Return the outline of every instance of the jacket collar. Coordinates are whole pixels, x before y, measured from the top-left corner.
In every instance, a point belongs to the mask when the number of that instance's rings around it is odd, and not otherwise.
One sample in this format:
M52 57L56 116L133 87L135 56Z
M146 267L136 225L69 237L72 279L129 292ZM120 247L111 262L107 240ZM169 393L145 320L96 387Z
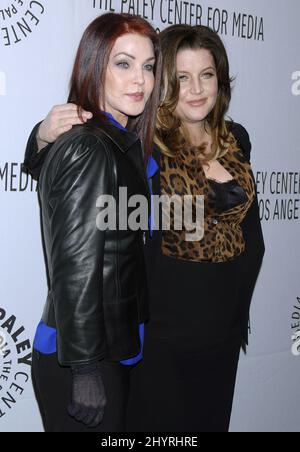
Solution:
M138 140L139 142L139 137L134 133L128 131L120 125L120 128L115 120L113 123L108 116L108 123L101 123L98 117L94 117L87 123L96 127L102 131L121 151L121 152L126 153Z

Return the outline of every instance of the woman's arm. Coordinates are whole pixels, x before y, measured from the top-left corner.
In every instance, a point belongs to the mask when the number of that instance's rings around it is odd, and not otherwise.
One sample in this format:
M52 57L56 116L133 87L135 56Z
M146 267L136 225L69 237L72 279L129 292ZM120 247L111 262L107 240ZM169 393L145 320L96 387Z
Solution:
M72 129L73 125L82 124L92 117L92 114L85 111L82 112L82 120L78 114L78 107L73 104L67 104L53 107L43 122L41 122L36 125L31 133L27 144L23 166L23 171L28 171L36 181L38 179L46 157L54 142L63 134Z
M50 243L46 247L51 253L50 259L51 273L50 282L57 325L58 360L62 366L75 366L92 363L105 357L106 351L106 335L104 322L102 281L103 277L104 251L106 232L98 229L96 223L100 210L97 206L98 196L110 194L111 173L106 149L97 137L81 134L66 140L59 140L52 151L57 157L50 162L40 182L41 201L48 204L49 214ZM47 183L51 183L49 189Z
M245 251L242 256L241 276L240 297L240 316L242 324L242 330L244 334L244 350L246 345L248 345L248 335L249 313L253 294L260 271L265 251L264 241L259 212L259 208L257 194L256 195L253 204L249 210L245 219L241 225L245 241Z
M48 145L41 150L39 150L37 140L36 138L39 127L41 123L38 123L33 129L29 137L26 148L25 154L24 161L22 165L22 170L29 173L35 180L39 180L40 173L46 157L52 147L52 143Z
M241 225L245 242L245 250L242 256L241 273L240 298L240 316L242 324L243 340L243 345L244 351L248 343L248 333L249 315L250 307L254 291L261 267L265 251L264 241L260 218L257 191L256 191L254 200L244 220ZM248 133L244 127L235 123L233 131L240 147L247 161L250 163L251 153L251 143Z

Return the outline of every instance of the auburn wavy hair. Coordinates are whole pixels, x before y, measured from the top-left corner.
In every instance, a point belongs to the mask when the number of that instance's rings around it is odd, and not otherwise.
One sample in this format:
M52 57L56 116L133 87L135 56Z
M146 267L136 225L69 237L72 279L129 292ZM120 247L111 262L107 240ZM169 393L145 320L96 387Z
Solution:
M145 154L145 160L147 161L152 151L157 109L159 104L161 79L162 63L160 40L156 31L149 22L140 17L127 14L107 13L96 18L86 29L81 40L76 56L70 83L70 90L68 102L75 103L78 107L80 115L82 109L92 112L94 116L99 118L100 123L107 123L107 118L100 109L100 100L105 100L105 77L110 55L116 40L120 37L128 33L139 34L144 37L148 37L153 43L155 58L154 74L155 78L155 83L153 91L142 114L135 118L129 118L127 128L136 133L143 142Z
M203 163L207 163L226 154L230 146L237 147L235 139L230 132L230 124L225 119L231 99L231 85L234 79L230 77L228 56L223 43L218 34L208 27L202 26L174 25L161 32L160 36L161 40L163 60L161 98L161 102L158 112L155 138L155 142L164 154L173 157L179 154L183 148L197 150ZM209 51L213 57L215 63L219 88L217 100L213 109L205 120L205 128L211 133L212 139L211 149L207 149L207 143L203 143L196 147L191 145L188 134L180 120L174 113L179 101L180 85L177 74L177 55L179 51L187 49L195 50L204 49Z

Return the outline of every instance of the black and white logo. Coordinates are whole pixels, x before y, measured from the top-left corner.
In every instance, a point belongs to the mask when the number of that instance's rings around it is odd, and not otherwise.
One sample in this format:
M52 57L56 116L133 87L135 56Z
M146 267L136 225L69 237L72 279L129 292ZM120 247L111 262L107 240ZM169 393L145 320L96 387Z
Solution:
M291 325L292 333L291 337L292 341L292 346L291 350L293 355L298 357L299 355L300 357L300 297L297 297L297 302L293 307L292 320Z
M33 192L37 190L37 183L33 179L28 173L27 171L23 171L22 163L16 162L0 162L0 192L6 192L15 193L26 192L28 191Z
M271 170L269 171L258 171L256 174L256 179L257 193L259 197L259 207L261 220L268 222L283 222L281 221L291 222L300 221L300 171L289 171Z
M23 395L26 388L30 380L31 358L32 358L31 349L31 342L27 337L25 329L15 315L12 314L0 306L0 421L11 412Z
M295 96L300 96L300 71L294 71L292 75L292 79L293 83L292 84L292 94Z
M45 12L44 0L10 0L12 1L4 0L0 0L0 46L9 47L18 44L33 34L39 25L42 17Z

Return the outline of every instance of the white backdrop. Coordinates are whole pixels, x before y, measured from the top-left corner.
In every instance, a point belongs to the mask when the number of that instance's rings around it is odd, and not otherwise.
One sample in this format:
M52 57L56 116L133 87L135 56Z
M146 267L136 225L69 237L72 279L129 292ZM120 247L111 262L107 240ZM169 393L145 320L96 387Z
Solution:
M300 359L297 341L293 343L292 337L300 328L299 220L300 216L300 33L299 25L300 0L210 0L59 0L0 0L0 202L1 208L0 243L0 431L43 431L30 380L30 348L46 296L46 281L40 236L39 215L35 183L19 172L28 135L33 125L44 116L53 105L65 102L72 63L83 30L94 17L108 10L142 15L160 29L174 23L182 22L214 26L224 39L231 62L231 72L236 78L230 115L248 129L253 145L252 162L257 181L266 247L266 255L255 293L252 309L250 345L247 356L241 359L231 427L232 432L275 431L300 431L299 417L300 413Z

